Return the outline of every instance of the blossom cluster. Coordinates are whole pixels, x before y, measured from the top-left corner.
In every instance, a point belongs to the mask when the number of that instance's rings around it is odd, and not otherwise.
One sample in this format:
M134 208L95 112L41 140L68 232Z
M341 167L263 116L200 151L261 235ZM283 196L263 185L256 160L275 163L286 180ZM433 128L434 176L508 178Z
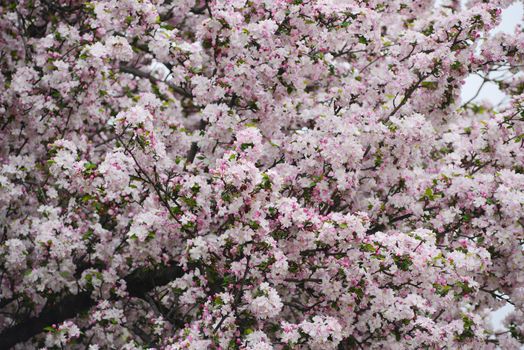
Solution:
M51 349L286 350L297 349L519 349L524 342L524 108L524 30L518 26L514 34L491 34L511 0L471 0L461 7L460 1L402 0L19 0L0 3L0 349ZM470 73L497 84L508 100L498 107L478 100L460 101L461 88ZM490 312L510 303L514 306L499 332L490 323Z

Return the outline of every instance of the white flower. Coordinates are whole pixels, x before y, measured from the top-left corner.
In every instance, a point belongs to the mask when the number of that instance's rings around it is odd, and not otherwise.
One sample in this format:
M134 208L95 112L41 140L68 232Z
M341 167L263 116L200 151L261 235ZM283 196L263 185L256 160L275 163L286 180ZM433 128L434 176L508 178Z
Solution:
M119 36L112 36L106 40L106 46L110 48L113 56L117 58L122 61L130 61L133 57L133 51L126 38Z
M310 321L305 321L300 324L302 331L311 337L311 344L313 349L334 349L343 338L342 333L342 327L338 321L334 317L316 316Z
M282 309L283 304L277 292L274 288L270 287L268 283L264 282L259 287L254 295L263 294L256 297L250 301L249 306L250 311L257 317L260 319L264 319L274 317L278 315Z
M108 55L109 52L105 46L99 42L97 42L89 47L89 51L92 56L98 58L102 58Z
M264 332L260 331L256 331L246 336L247 344L246 350L271 350L274 348L270 344L267 336Z

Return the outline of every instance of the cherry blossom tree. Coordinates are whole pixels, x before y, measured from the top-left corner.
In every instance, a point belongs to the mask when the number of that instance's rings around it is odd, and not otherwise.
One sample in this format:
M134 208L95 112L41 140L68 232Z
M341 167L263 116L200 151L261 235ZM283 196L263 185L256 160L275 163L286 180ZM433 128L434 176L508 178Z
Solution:
M501 11L514 0L472 0L463 8L458 1L399 0L0 0L0 349L32 349L484 349L518 349L524 341L524 79L524 32L519 26L513 35L489 33L499 23ZM459 99L464 80L471 73L495 83L508 97L508 103L497 106ZM495 332L490 325L490 312L510 302L516 309L504 320L505 331Z

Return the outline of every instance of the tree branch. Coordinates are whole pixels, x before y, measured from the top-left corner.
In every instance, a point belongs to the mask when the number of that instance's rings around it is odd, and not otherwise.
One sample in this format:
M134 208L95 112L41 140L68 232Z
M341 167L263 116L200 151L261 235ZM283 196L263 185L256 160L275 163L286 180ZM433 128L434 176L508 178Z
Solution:
M95 305L95 300L91 299L91 292L85 291L75 295L69 294L62 298L58 303L48 304L45 306L38 316L28 318L22 322L4 330L0 334L0 349L8 349L19 343L27 341L37 334L43 332L44 327L61 323L68 319L76 317L83 312L87 312L91 307ZM159 269L148 269L144 268L138 269L126 277L124 279L127 285L127 289L131 297L144 298L147 293L156 287L164 285L177 278L183 275L183 269L177 265L163 267Z
M119 68L121 72L131 74L138 77L147 79L151 81L151 83L156 84L162 82L168 85L175 92L185 97L189 98L193 98L192 94L184 89L168 81L164 81L157 79L147 72L141 70L137 68L121 64Z
M186 158L188 163L192 163L194 160L199 150L198 144L195 140L195 142L192 142L190 149ZM206 129L207 123L205 120L201 120L199 124L199 126L198 130L201 131Z

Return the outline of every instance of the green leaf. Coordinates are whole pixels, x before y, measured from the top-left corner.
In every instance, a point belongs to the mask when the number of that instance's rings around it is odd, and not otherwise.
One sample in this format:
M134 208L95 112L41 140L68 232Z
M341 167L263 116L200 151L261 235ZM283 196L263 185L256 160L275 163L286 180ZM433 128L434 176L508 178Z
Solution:
M424 193L423 198L424 199L429 200L431 201L435 199L435 196L433 191L432 188L427 188Z
M393 259L396 265L400 270L404 271L408 271L411 266L413 263L409 255L405 254L400 256L395 256Z
M272 184L269 176L267 173L263 173L262 176L262 181L260 185L261 188L266 190L271 189Z
M244 143L242 144L241 145L241 150L244 151L249 148L253 148L254 146L254 144L252 143Z
M435 292L440 296L442 296L442 297L447 295L451 289L451 286L447 285L443 285L436 283L434 283L433 286L435 288Z
M362 35L361 34L358 38L360 44L366 44L366 46L369 42L367 38Z
M260 228L260 224L256 221L253 221L253 220L249 222L249 227L253 229L254 230L258 230L256 229Z
M430 90L436 90L438 87L438 83L433 81L425 81L421 83L421 86Z
M53 333L57 333L59 331L55 328L50 326L45 326L43 330L47 332Z
M362 243L360 246L360 251L373 253L377 250L376 249L372 244L368 243Z
M97 168L97 165L93 163L89 162L85 162L87 163L84 163L84 168L87 170L93 170Z

